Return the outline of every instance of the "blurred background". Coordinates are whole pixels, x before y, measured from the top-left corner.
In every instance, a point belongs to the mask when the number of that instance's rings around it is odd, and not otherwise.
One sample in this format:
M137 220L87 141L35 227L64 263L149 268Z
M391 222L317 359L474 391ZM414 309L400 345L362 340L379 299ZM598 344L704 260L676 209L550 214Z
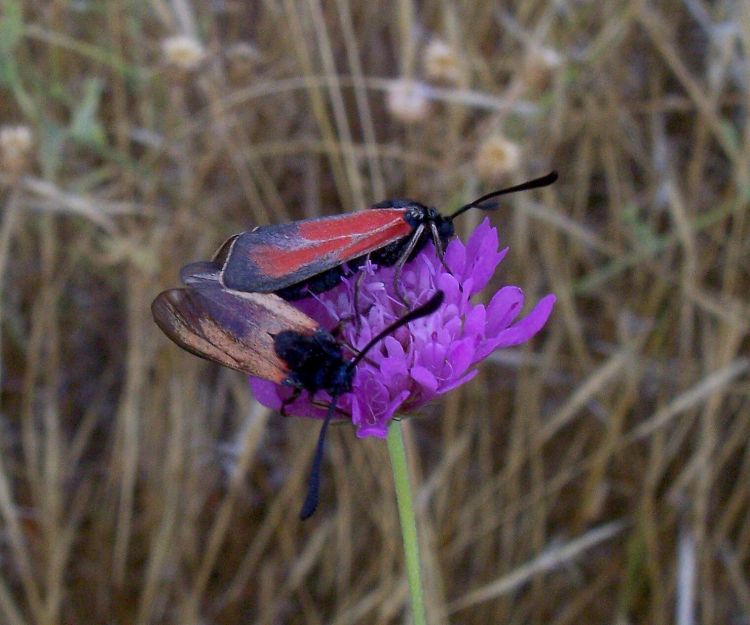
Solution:
M386 624L407 622L407 592L390 470L383 441L356 439L351 427L335 427L329 439L324 499L316 517L303 524L297 520L318 424L271 413L255 404L243 376L194 358L171 344L152 322L149 306L158 291L177 284L180 265L206 257L230 234L258 225L359 209L384 198L408 196L447 211L493 189L558 169L561 180L551 188L509 197L491 218L510 250L495 283L522 284L530 302L551 291L559 297L551 323L528 347L495 354L476 379L410 421L408 443L416 479L429 623L750 623L750 380L748 376L750 128L747 121L750 33L750 4L693 0L582 2L403 1L381 5L366 1L4 0L0 28L0 313L2 349L0 431L0 624ZM465 237L482 216L466 214L458 234Z

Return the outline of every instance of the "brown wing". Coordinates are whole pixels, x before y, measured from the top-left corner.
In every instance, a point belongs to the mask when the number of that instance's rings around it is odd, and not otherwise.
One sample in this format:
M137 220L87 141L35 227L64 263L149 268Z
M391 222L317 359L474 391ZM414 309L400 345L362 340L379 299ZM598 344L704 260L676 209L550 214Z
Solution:
M275 295L233 292L222 288L210 286L203 288L190 288L170 289L159 294L152 304L152 313L157 324L171 340L191 353L233 369L278 383L284 382L290 372L287 364L278 357L274 349L273 335L283 331L294 331L304 335L311 335L319 328L317 323Z

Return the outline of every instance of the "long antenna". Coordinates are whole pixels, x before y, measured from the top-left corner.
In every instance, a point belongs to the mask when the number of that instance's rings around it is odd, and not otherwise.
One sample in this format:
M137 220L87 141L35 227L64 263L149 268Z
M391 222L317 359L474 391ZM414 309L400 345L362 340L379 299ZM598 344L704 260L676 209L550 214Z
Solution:
M318 505L319 500L321 464L322 464L325 440L327 429L335 411L336 404L338 397L333 397L330 404L325 418L321 427L309 478L307 494L299 514L300 520L305 520L311 517L314 513Z
M481 204L488 200L499 196L517 192L539 188L551 185L558 179L558 175L556 171L552 171L547 175L510 187L491 192L481 197L462 207L447 218L452 220L459 215L473 208L478 208L482 210L494 210L498 205L494 203L483 206Z
M426 303L414 309L388 326L376 336L368 342L364 348L348 363L347 367L350 371L357 365L371 348L385 337L391 334L404 325L414 320L431 314L437 310L442 303L444 298L443 291L438 290Z

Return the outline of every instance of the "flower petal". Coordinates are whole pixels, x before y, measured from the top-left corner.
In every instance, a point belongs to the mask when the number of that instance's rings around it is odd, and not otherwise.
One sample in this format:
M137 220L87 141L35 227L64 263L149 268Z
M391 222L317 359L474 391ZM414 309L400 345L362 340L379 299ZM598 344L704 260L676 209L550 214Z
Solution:
M551 294L541 299L532 311L527 316L517 323L498 334L494 343L493 350L495 349L513 346L523 343L533 337L546 323L552 311L556 298L555 296Z
M430 370L423 366L414 366L410 372L411 378L419 384L431 391L435 391L438 387L438 381L434 374Z
M273 383L256 377L250 376L249 381L254 398L261 404L274 410L279 410L281 406L282 402L278 392L280 387Z
M465 336L478 338L483 336L484 334L486 323L486 310L484 306L480 304L473 307L465 317L463 325L463 335Z
M375 419L366 420L357 425L356 434L357 438L363 438L371 436L383 439L387 437L388 426L392 417L398 409L409 396L409 391L404 391L391 401L382 413Z
M466 249L459 239L453 239L448 245L445 254L445 260L447 265L451 270L454 275L459 275L463 276L466 259Z
M495 335L509 326L523 307L524 299L524 295L522 290L515 286L507 286L500 289L492 298L487 307L487 326L485 330L487 336Z
M450 375L451 379L455 379L464 373L474 361L475 351L474 340L470 338L453 343L450 347L448 355L446 359L450 369Z
M442 395L443 394L448 392L464 384L472 379L477 376L479 372L477 369L473 369L463 376L442 387L440 391Z
M473 286L469 293L474 294L482 290L486 285L504 256L506 252L498 253L498 239L497 230L490 226L489 219L485 217L481 224L477 227L467 243L467 267L465 271L465 279L472 278Z

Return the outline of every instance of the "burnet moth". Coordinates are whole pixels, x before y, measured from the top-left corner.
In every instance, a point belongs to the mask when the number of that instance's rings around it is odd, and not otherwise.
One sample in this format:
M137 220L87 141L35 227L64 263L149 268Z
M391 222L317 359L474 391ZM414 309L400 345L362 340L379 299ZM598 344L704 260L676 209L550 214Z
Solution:
M239 292L223 288L215 274L205 273L200 278L192 275L186 281L187 287L166 290L156 297L151 306L155 322L172 341L193 354L247 374L294 387L296 395L285 403L289 403L304 389L312 395L319 391L327 391L331 398L320 432L310 477L307 496L300 513L302 520L310 517L317 507L321 465L327 428L335 412L338 397L352 389L356 366L378 342L412 320L432 314L442 304L443 294L440 290L427 302L401 317L375 337L353 358L347 361L342 354L343 345L315 321L274 294Z
M183 275L188 278L199 278L201 274L219 272L221 282L227 288L243 292L276 293L289 301L325 291L337 285L342 277L356 270L368 258L380 266L396 266L394 281L398 293L402 292L399 282L401 268L432 239L441 260L447 243L454 235L454 218L473 208L491 210L497 208L497 203L489 201L502 195L548 186L557 180L557 172L489 193L462 207L450 215L441 215L436 209L408 199L387 200L367 209L341 215L306 219L285 224L260 226L229 238L211 260L185 266Z

